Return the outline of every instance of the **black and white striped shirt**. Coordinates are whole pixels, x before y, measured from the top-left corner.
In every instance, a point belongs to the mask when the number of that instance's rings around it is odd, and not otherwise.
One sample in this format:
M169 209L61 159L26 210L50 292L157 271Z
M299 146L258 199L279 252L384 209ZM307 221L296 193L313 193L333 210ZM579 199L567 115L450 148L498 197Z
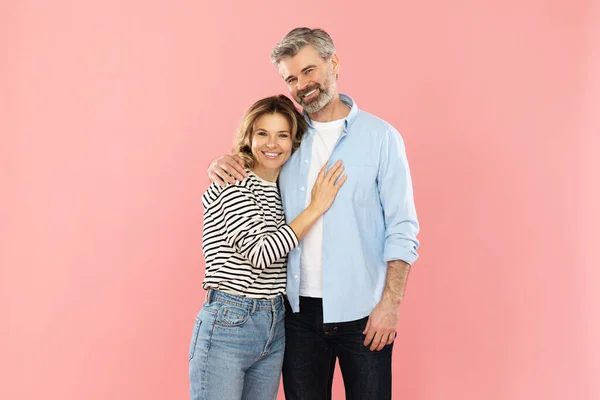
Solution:
M292 229L286 224L279 192L276 183L265 181L249 171L246 179L223 188L213 183L203 195L204 216L203 235L203 251L206 263L206 269L203 289L214 289L240 296L252 298L271 298L285 293L286 283L286 257L289 251L298 246L298 240Z

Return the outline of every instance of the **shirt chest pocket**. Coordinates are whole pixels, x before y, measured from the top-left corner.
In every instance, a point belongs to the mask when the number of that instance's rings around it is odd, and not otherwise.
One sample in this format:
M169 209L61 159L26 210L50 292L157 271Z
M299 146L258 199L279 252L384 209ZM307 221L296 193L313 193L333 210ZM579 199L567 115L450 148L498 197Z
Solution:
M346 181L337 196L342 196L347 200L349 200L358 205L366 205L373 201L377 198L377 170L374 166L346 164L345 162L344 167L344 173L347 177Z

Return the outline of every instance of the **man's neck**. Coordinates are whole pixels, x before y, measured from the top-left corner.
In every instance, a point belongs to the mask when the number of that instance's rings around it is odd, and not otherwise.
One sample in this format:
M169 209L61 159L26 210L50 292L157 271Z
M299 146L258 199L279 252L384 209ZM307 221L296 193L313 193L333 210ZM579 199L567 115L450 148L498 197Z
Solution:
M317 122L329 122L345 118L350 112L350 107L343 103L340 97L337 93L333 100L320 110L314 113L309 114L310 119Z

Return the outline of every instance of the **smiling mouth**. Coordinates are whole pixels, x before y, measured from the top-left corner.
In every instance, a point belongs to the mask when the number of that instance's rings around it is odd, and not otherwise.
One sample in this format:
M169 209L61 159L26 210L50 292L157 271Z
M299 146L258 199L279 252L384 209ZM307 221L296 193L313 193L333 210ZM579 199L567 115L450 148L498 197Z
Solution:
M318 88L316 88L311 91L303 95L302 96L303 100L304 99L311 97L315 92L316 94L317 89Z
M261 152L268 158L270 159L274 159L281 155L281 153L267 152L263 152L265 151Z

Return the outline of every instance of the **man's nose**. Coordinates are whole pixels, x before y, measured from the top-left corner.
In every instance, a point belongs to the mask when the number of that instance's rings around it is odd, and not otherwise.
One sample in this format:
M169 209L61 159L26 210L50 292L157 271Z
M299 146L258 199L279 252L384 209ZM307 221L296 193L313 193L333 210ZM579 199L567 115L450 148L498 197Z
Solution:
M303 90L308 86L309 81L302 78L298 78L298 91L302 91Z

